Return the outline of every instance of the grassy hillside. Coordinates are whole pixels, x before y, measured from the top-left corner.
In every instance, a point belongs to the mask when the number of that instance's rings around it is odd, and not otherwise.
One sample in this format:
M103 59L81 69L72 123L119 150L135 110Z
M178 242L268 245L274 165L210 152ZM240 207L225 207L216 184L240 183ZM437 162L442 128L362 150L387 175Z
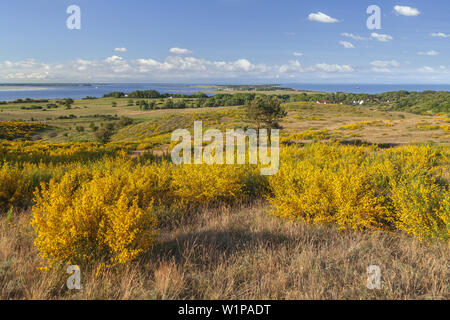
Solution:
M162 109L169 100L175 103L182 101L189 106L198 105L203 98L145 99L149 103L153 102L156 110L144 110L136 104L142 100L123 98L77 99L68 109L61 101L51 100L47 103L41 103L41 109L32 108L38 104L33 102L21 103L9 103L0 105L0 121L16 121L40 123L46 126L29 137L35 140L42 140L52 142L64 142L97 141L96 131L102 128L109 127L113 128L112 141L130 141L149 140L151 146L168 144L168 133L177 128L189 128L195 120L204 120L207 127L248 127L252 125L246 121L244 110L237 106L220 106L221 99L210 102L219 106L175 109ZM402 144L407 143L430 143L449 144L449 127L450 112L413 113L405 111L433 110L434 98L444 105L449 98L441 99L439 95L432 94L432 99L421 99L428 94L418 95L417 102L413 93L406 96L401 95L390 105L368 103L367 105L354 106L345 104L318 104L314 102L287 102L283 105L288 111L288 116L282 122L283 134L325 130L333 132L333 136L346 141L366 141L372 143ZM354 126L356 123L382 121L384 125L375 125ZM57 105L58 107L49 108L45 105ZM392 94L385 97L394 99ZM416 101L414 106L411 101Z
M0 299L74 299L81 298L112 299L269 299L388 299L449 299L447 257L450 229L450 155L449 114L420 114L398 111L376 104L354 106L341 103L283 102L288 114L281 123L279 172L272 176L261 176L262 164L175 165L169 156L171 132L176 129L192 129L194 121L201 120L204 128L253 128L242 106L144 110L124 98L79 99L71 103L52 101L58 107L35 108L35 102L3 104L0 108ZM65 287L67 264L78 264L82 271L82 291L72 292ZM382 289L373 291L366 288L366 268L374 263L382 269ZM96 141L102 129L112 133L107 144ZM206 103L241 100L242 95L234 98L222 97ZM187 98L157 98L161 107L174 100Z

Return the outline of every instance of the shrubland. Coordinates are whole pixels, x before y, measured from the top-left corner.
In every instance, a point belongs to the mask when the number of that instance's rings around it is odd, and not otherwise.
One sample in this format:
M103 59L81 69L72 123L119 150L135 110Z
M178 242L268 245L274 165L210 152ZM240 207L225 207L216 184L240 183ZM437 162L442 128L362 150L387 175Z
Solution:
M71 142L55 143L28 140L37 132L47 129L41 122L0 122L4 141L0 141L0 258L0 296L7 298L40 297L71 298L64 289L64 266L78 263L86 273L87 290L78 296L94 298L340 298L389 298L446 297L445 280L450 221L449 183L450 147L445 144L405 144L387 148L368 143L357 145L345 140L365 130L397 130L403 120L422 135L448 132L448 117L444 111L426 119L388 113L382 118L358 117L335 121L327 119L327 113L363 115L365 109L338 105L318 106L309 102L294 102L283 105L292 117L307 112L311 122L290 123L290 117L280 125L290 127L281 134L280 167L276 176L261 176L259 165L174 165L170 160L170 132L178 128L190 128L195 120L202 120L205 127L221 129L238 127L247 128L255 124L244 119L245 111L241 108L200 112L168 114L141 121L122 115L113 117L117 123L84 124L85 130L105 139L100 142ZM376 256L386 269L391 265L396 271L385 275L389 285L378 296L369 294L358 277ZM239 96L219 95L215 98L198 96L199 101L220 105L246 102L255 105L261 100L258 95L243 93ZM41 268L36 286L21 284L37 276L23 276L37 267ZM383 96L394 104L410 95L404 92ZM137 92L133 99L154 99L154 93ZM110 96L119 101L120 108L121 93ZM120 289L115 286L114 279L121 279ZM370 111L379 115L386 111Z
M44 152L37 142L35 153L31 152L33 143L22 143L21 152L0 152L0 209L5 213L12 208L32 209L32 225L36 234L35 244L47 264L100 260L106 263L125 263L133 260L151 247L158 229L157 221L166 226L191 215L201 208L238 204L265 198L272 204L271 213L288 221L335 225L340 229L351 229L369 232L405 233L426 242L448 241L450 223L449 184L448 178L449 158L449 147L407 146L383 150L373 147L318 143L303 147L282 147L279 173L270 177L260 176L257 165L175 165L161 157L156 157L130 159L125 149L94 148L87 146L47 146L50 152ZM3 147L14 148L14 143Z

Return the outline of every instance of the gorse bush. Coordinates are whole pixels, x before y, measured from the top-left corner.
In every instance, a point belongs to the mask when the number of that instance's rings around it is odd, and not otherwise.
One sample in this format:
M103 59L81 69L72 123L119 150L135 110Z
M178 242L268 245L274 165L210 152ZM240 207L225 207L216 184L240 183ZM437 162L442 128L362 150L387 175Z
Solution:
M391 124L386 123L386 124L381 121L375 120L377 121L361 121L357 123L350 124L344 125L338 128L340 130L355 130L363 128L369 126L391 126Z
M124 144L119 146L114 144L105 145L101 145L97 143L82 142L72 143L64 143L52 144L40 141L38 142L20 141L16 142L0 141L0 163L8 162L9 163L32 163L36 164L45 163L60 164L80 162L81 163L93 161L109 157L113 157L122 155L125 148Z
M95 143L51 144L40 142L1 142L0 147L0 212L6 213L12 207L32 207L32 225L36 233L35 245L49 266L55 263L77 263L100 260L108 264L125 263L133 260L153 246L159 226L169 227L181 222L202 207L236 203L257 198L267 198L272 205L272 213L285 219L296 221L302 220L315 224L324 223L337 225L341 229L370 230L394 232L402 231L424 240L440 239L448 240L450 223L449 184L449 148L445 146L407 146L383 150L373 146L344 146L337 144L312 144L304 147L290 146L281 148L279 173L269 177L260 175L260 166L254 165L174 165L166 156L149 155L131 159L125 150L139 144L134 142L119 144L100 145Z
M70 165L68 164L64 166L58 165L34 164L27 163L23 164L8 163L0 164L0 214L6 211L12 207L25 208L29 207L32 203L34 190L39 187L41 183L50 181L51 178L58 179L68 170L77 165Z
M232 166L176 166L166 161L140 164L133 160L120 158L95 162L88 166L77 166L68 171L59 180L53 179L47 184L41 185L41 190L36 191L32 223L37 235L35 243L42 256L49 264L58 263L69 263L105 259L110 263L125 263L133 260L140 254L149 249L155 239L157 223L156 212L168 212L178 210L187 214L202 206L222 202L232 202L245 198L250 194L244 191L244 182L248 174L243 168L237 169Z
M20 138L25 139L30 139L33 133L40 130L45 129L48 125L38 122L34 122L32 123L26 122L4 121L0 121L0 139L12 140Z
M315 141L326 140L340 137L336 133L332 132L327 129L322 129L324 130L308 130L296 133L291 133L285 136L282 136L280 140L283 143L289 143L294 141L307 140L311 140Z
M269 199L275 208L274 214L288 219L303 220L313 223L336 223L342 228L364 229L362 228L381 229L392 224L393 217L387 207L386 199L382 195L380 191L383 187L384 181L375 179L377 169L364 162L362 148L355 147L345 148L333 146L318 145L301 150L296 148L285 150L285 162L281 164L279 174L270 178L269 183L274 193Z
M31 198L33 190L30 185L27 181L29 179L23 179L24 171L13 165L6 164L0 167L0 208L6 210L11 207L14 206L22 205L29 201Z
M349 228L361 230L380 230L389 231L402 230L423 239L431 239L435 238L448 239L450 210L448 206L449 192L449 181L443 178L448 167L448 152L440 149L427 146L412 146L379 152L376 148L317 144L304 148L291 147L284 149L279 173L269 178L269 183L272 193L269 197L275 215L292 220L303 220L313 223L335 223L342 229Z
M241 167L237 166L233 166L225 165L187 165L178 167L174 170L172 184L174 196L178 201L181 206L193 206L197 207L203 205L208 205L214 202L228 202L242 199L244 190L242 181L245 174Z
M104 172L96 171L79 170L70 172L63 176L60 182L52 181L40 191L36 191L36 204L33 208L33 216L32 223L37 235L35 243L41 255L49 264L56 263L79 263L96 259L105 260L109 263L124 263L134 260L137 256L150 248L156 239L156 219L152 211L153 203L151 199L144 199L131 175L117 170L112 170Z

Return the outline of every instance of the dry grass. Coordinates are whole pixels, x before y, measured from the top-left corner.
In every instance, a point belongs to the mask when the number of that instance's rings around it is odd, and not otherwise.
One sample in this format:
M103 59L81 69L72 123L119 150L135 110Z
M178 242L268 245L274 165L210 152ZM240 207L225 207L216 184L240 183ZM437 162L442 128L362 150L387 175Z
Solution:
M341 130L342 138L350 141L355 139L377 144L389 144L394 145L416 143L424 143L433 142L439 144L446 144L450 143L449 137L447 137L443 128L439 128L439 125L445 124L445 118L437 118L430 115L420 115L404 112L384 111L366 106L359 106L335 105L331 104L327 105L297 102L284 104L288 110L288 117L281 123L286 133L299 132L313 129L318 130L326 129L331 131L338 130L341 126L350 125L364 121L374 122L381 121L390 125L380 126L364 126L355 131L347 130ZM421 130L416 127L418 123L426 123L437 126L437 130L425 131Z
M170 229L162 230L159 244L150 252L133 264L106 270L96 275L96 266L82 266L82 289L78 291L68 291L65 286L67 276L63 271L37 271L40 261L32 243L33 235L28 225L29 213L20 214L12 218L13 227L4 216L0 218L0 299L449 299L448 243L426 245L405 235L373 234L347 231L339 233L334 227L314 226L303 224L288 224L266 213L265 204L255 204L234 209L224 208L202 211L193 221ZM382 290L371 291L366 288L366 268L373 264L380 265L382 273Z

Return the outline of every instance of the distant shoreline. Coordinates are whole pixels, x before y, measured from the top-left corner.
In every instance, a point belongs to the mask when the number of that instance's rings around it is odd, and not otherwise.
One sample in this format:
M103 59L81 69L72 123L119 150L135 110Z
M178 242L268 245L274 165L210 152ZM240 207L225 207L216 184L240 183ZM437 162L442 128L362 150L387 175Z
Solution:
M385 85L375 84L313 84L293 83L256 85L248 84L213 84L209 85L197 83L189 84L149 83L0 83L0 101L13 101L19 99L62 99L66 98L81 99L88 97L100 98L107 94L114 92L122 92L127 93L135 91L155 90L162 93L177 94L194 94L203 93L207 95L245 93L255 93L262 94L266 93L282 95L295 94L303 94L342 93L365 94L371 95L399 91L417 92L432 91L450 92L450 85L445 84L437 85L433 84L411 85L405 84L395 85L389 84Z

